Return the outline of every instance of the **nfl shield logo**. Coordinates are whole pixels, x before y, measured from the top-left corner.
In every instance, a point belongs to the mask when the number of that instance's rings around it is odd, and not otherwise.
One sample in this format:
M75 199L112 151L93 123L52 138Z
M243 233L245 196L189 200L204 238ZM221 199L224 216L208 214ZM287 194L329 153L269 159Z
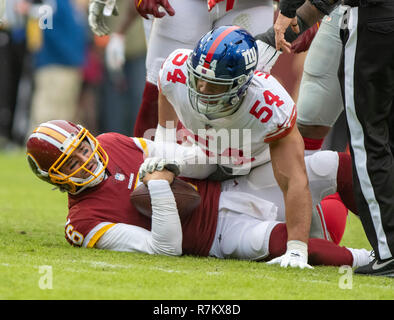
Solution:
M125 178L124 174L120 173L116 173L115 176L115 180L122 181L126 180L125 179Z

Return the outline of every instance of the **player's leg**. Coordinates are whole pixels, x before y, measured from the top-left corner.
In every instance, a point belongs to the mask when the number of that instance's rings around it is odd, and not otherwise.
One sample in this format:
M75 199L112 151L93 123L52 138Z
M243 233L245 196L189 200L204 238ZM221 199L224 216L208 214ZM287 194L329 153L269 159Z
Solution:
M357 212L355 205L352 186L352 169L350 156L348 154L329 151L322 151L305 158L306 166L314 208L312 217L311 236L327 239L326 228L331 236L333 234L336 241L342 237L344 224L346 220L347 212L338 202L342 200L347 208L356 214ZM248 176L238 177L222 182L222 191L242 192L250 194L274 205L276 209L275 213L277 221L285 222L285 207L282 193L274 177L271 164L267 164L254 168ZM326 196L334 194L337 190L341 198L339 199L327 199L323 206L316 207ZM326 216L328 220L341 221L341 223L336 223L330 222L328 225L325 220ZM331 206L328 201L332 201Z
M193 49L200 37L211 29L211 25L209 21L206 2L199 0L174 0L170 2L176 13L174 16L168 16L158 19L154 19L151 29L147 49L146 65L147 69L147 77L141 105L139 111L134 129L134 136L139 137L143 137L145 132L149 129L156 129L158 120L158 89L156 85L160 68L167 56L173 51L180 48ZM151 134L146 137L151 139Z
M337 173L340 162L340 158L338 152L328 151L321 151L311 156L305 157L305 163L311 191L313 204L317 205L324 197L337 192ZM238 177L235 179L231 179L227 182L222 183L224 190L236 190L249 193L275 203L278 207L278 217L284 218L284 208L283 196L274 176L271 163L267 163L253 169L247 176ZM341 179L346 180L346 176Z
M265 32L267 30L273 25L274 12L273 3L271 0L244 0L242 1L235 1L231 10L228 6L229 1L224 1L217 4L209 14L214 26L231 25L237 25L245 29L253 35Z
M269 253L269 241L271 230L280 222L272 221L262 221L248 214L236 213L223 208L222 210L219 205L219 214L217 228L214 240L210 252L210 256L221 258L228 258L259 261L267 257Z
M371 261L370 251L363 249L357 249L342 247L330 241L312 238L308 242L308 263L312 265L324 265L337 266L348 265L354 267L362 266L367 264ZM287 229L285 223L280 223L275 226L270 233L269 246L269 255L265 260L267 261L280 256L286 252L287 236Z
M286 252L287 236L287 229L285 223L281 223L273 221L261 221L247 214L236 213L226 210L219 210L218 224L213 244L210 251L210 255L219 258L227 258L260 261L267 261L282 255ZM354 249L341 247L332 242L326 240L311 238L308 242L308 262L313 265L331 265L335 266L348 265L356 267L368 264L370 260L370 252L365 249Z
M375 6L352 8L348 28L343 30L344 40L344 48L343 63L340 74L343 82L343 91L350 134L351 147L354 169L354 187L361 220L368 239L375 251L377 260L393 259L394 251L394 161L389 139L392 129L389 117L393 110L393 96L394 56L393 51L388 49L387 44L394 41L394 32L388 32L386 21L391 21L394 14L394 8L393 3L386 3ZM375 274L376 270L369 268L365 272ZM376 17L372 22L371 16ZM392 22L389 27L393 27Z
M329 233L330 238L335 244L339 244L343 236L346 226L347 219L348 213L348 209L343 203L340 198L338 193L335 193L324 198L320 203L317 210L321 210L321 214L323 214L327 229Z
M305 61L303 74L300 86L297 104L298 115L297 122L298 127L304 139L306 156L320 150L324 139L336 121L343 110L343 104L341 95L340 86L337 74L342 48L342 43L340 37L340 27L339 23L343 13L344 7L340 6L329 15L324 18L318 31L310 47Z

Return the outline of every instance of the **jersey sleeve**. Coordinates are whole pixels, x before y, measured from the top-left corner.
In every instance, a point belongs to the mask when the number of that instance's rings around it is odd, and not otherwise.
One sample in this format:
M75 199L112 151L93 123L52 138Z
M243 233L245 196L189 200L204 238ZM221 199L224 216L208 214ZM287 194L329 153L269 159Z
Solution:
M180 176L197 179L205 179L216 170L216 164L209 163L209 160L206 154L201 148L196 145L186 146L171 142L155 142L151 140L140 138L133 138L135 143L144 153L145 157L157 157L176 161L179 165L180 169Z
M289 134L296 122L297 112L295 103L289 94L281 84L270 74L259 72L255 72L256 78L262 88L258 95L258 102L253 105L250 112L257 119L264 124L264 143L270 143L282 138Z
M113 222L101 221L97 216L107 216L111 221L116 221L115 214L116 212L111 209L106 209L106 212L97 213L95 209L90 209L86 206L76 204L71 208L65 228L66 238L71 245L80 247L106 249L117 251L142 252L151 254L178 255L182 255L182 228L175 201L172 191L168 182L163 180L152 180L147 183L151 198L152 208L151 231L137 225L124 223L124 219L115 223ZM126 198L122 201L129 201L129 197ZM122 210L122 205L116 210Z
M289 134L296 122L297 113L296 110L296 106L294 103L291 109L290 116L287 117L282 124L277 124L276 128L274 128L271 132L267 134L264 140L264 142L269 143L273 142L282 138Z
M187 77L186 62L192 50L184 49L177 49L170 54L166 59L163 64L159 72L158 85L159 91L166 96L174 89L174 85L186 85Z
M65 237L68 242L74 246L79 246L87 248L93 248L102 235L111 228L116 225L115 223L107 222L102 222L91 220L82 220L78 219L74 220L69 218L65 226Z

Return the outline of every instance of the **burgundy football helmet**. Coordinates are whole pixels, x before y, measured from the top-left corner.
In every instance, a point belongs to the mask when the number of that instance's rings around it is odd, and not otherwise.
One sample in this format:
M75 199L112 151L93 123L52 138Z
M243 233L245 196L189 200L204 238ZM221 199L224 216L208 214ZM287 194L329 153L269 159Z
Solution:
M27 150L27 159L30 166L34 173L41 179L57 186L63 191L67 191L72 194L76 194L88 187L95 186L103 180L108 162L108 156L95 137L90 134L88 130L81 126L65 120L53 120L40 124L29 137L26 144ZM68 174L62 173L61 168L84 140L88 142L92 150L92 153L87 160L72 172ZM97 162L97 167L92 171L88 170L88 165L94 157ZM88 172L89 176L83 179L75 176L82 170Z

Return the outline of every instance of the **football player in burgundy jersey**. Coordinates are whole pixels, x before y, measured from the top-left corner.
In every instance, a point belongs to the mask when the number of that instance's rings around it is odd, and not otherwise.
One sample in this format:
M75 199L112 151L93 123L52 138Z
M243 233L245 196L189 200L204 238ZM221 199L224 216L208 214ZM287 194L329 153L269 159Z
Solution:
M273 203L274 191L270 186L259 188L259 180L273 181L272 173L266 172L263 166L258 167L247 176L222 182L182 178L195 185L201 197L201 204L188 218L180 220L170 185L176 174L190 177L207 174L217 167L203 162L205 154L199 148L185 147L175 143L157 143L147 139L127 137L116 133L106 133L95 138L83 127L64 120L52 120L38 126L29 137L27 143L27 159L32 170L41 179L68 193L69 205L65 234L67 241L74 246L122 251L179 256L185 254L264 261L280 256L286 251L287 234L285 222L278 218L283 199ZM342 181L344 176L341 171L349 172L346 159L334 152L324 151L315 155L307 161L308 174L319 190L322 198L327 192L342 192L349 187ZM308 242L310 264L361 266L369 262L369 251L342 247L328 240L311 238ZM152 204L152 217L148 218L137 211L130 202L130 193L141 181L148 186ZM330 157L332 165L328 171L319 171L319 163L324 165ZM310 269L310 265L301 261L294 266ZM164 169L157 166L164 163ZM265 190L267 197L261 197ZM279 186L275 193L280 194Z

